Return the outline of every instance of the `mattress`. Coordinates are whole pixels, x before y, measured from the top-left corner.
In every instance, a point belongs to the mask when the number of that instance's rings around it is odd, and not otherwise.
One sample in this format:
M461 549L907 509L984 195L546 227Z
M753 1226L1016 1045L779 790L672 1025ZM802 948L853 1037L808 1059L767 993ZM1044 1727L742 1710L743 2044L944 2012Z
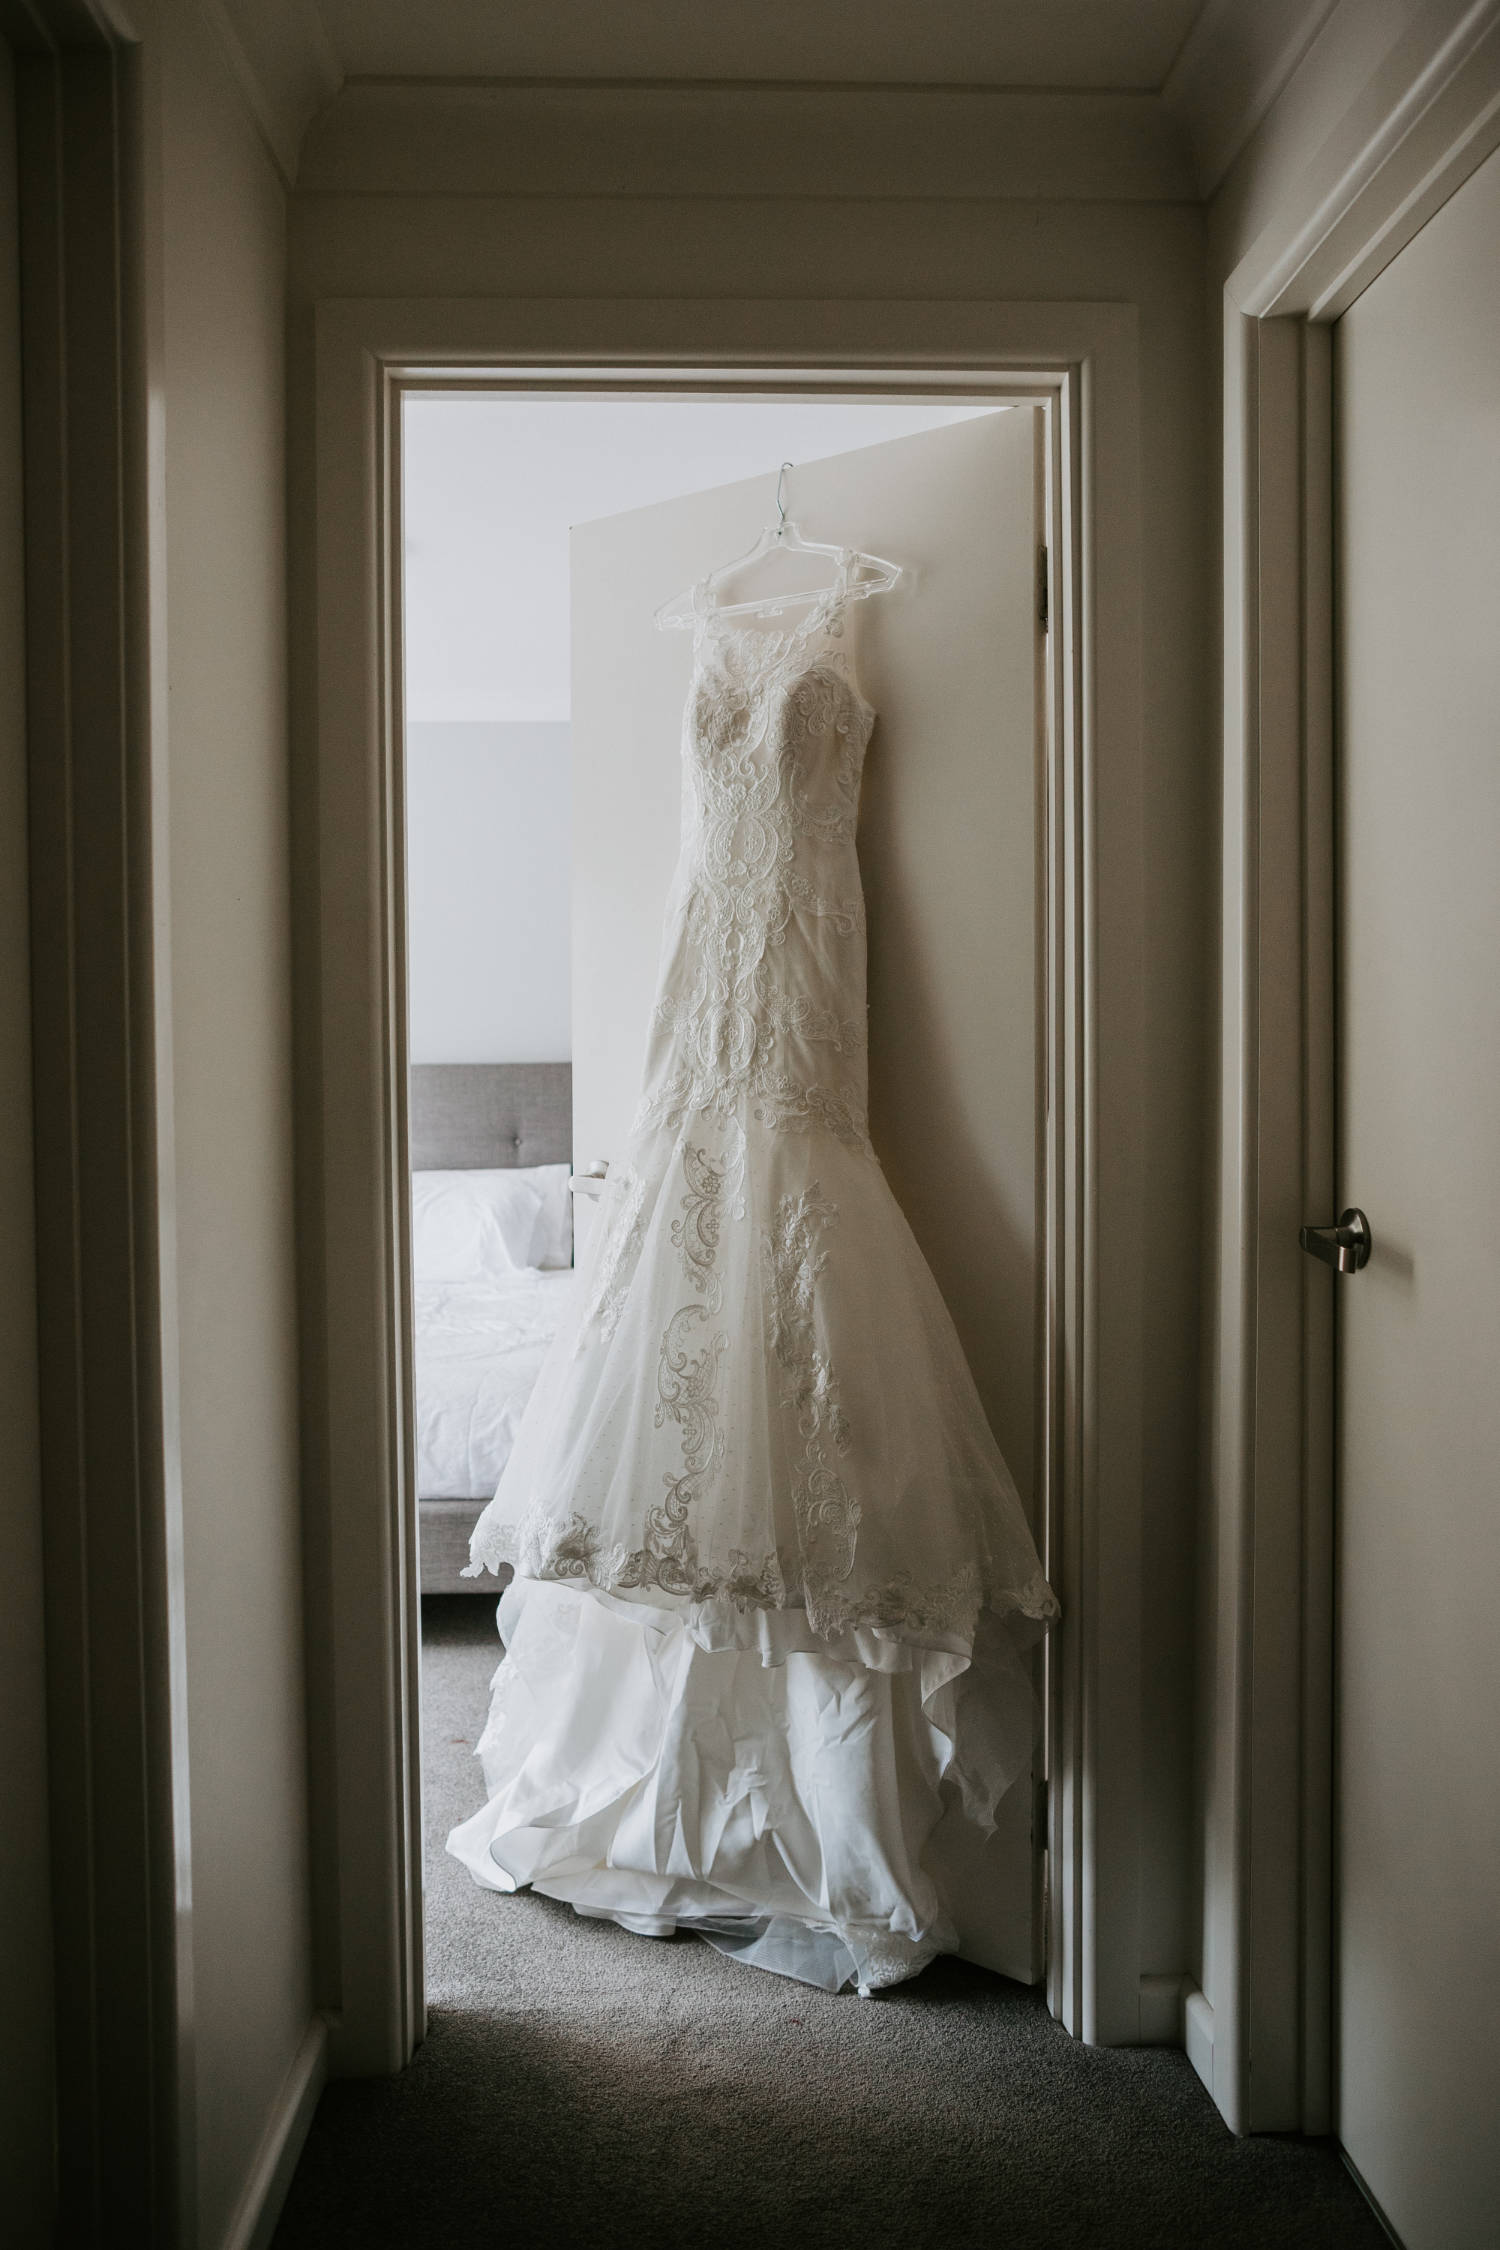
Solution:
M418 1498L488 1500L493 1494L574 1276L572 1269L553 1272L525 1269L488 1282L418 1283L414 1292Z

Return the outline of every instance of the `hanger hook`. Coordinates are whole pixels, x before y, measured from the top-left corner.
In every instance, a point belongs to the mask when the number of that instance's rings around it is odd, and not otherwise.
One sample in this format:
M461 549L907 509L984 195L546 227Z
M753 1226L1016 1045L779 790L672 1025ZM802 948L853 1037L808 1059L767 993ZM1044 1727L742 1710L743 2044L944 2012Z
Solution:
M786 461L781 464L778 480L776 499L778 518L778 530L784 530L786 523L786 504L784 496L785 479L788 471L795 465L791 462Z

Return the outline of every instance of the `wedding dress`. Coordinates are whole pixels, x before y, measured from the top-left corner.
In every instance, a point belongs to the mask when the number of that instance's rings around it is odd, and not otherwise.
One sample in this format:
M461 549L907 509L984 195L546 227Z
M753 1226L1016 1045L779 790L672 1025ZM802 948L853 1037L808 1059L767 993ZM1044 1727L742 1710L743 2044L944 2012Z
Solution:
M689 1926L743 1959L834 1989L897 1982L955 1943L933 1837L944 1820L992 1825L998 1799L1031 1759L1035 1700L1018 1647L1057 1614L1011 1476L989 1429L950 1317L871 1148L866 1121L865 923L855 844L862 763L874 716L852 680L846 645L851 560L788 630L727 618L695 590L693 675L685 713L682 848L671 894L641 1102L627 1146L610 1168L593 1242L496 1494L474 1531L471 1573L515 1565L498 1617L505 1648L480 1749L489 1800L448 1842L482 1885L534 1888L651 1935Z

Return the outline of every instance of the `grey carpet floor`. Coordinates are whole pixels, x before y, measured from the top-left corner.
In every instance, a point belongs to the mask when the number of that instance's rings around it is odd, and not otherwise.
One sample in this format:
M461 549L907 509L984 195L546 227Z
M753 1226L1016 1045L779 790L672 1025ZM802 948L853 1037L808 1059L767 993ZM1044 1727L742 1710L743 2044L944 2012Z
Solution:
M1385 2250L1382 2233L1328 2144L1229 2135L1180 2051L1086 2049L1057 2028L1036 1993L950 1960L872 2001L831 1996L740 1966L694 1939L642 1940L543 1898L482 1893L441 1849L446 1830L480 1801L480 1774L472 1755L497 1654L493 1599L443 1598L423 1605L429 2036L399 2079L333 2082L324 2093L275 2238L275 2249L530 2250L532 2245L803 2250L967 2249L1064 2250Z

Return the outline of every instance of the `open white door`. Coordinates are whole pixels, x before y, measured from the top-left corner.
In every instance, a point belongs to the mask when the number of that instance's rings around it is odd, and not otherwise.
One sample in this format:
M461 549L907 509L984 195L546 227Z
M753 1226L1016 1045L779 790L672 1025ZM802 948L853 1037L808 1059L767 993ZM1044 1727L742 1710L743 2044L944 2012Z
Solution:
M1040 412L1026 406L796 467L792 509L807 536L873 551L905 566L900 587L851 611L855 673L879 716L866 761L859 844L868 912L871 1131L883 1165L951 1309L993 1428L1028 1504L1040 1491L1042 1045L1040 907L1043 675L1035 590L1039 539ZM615 1152L635 1110L656 979L662 912L679 845L681 719L692 659L690 634L653 630L655 607L749 545L774 513L775 474L578 527L573 534L573 957L574 1147L580 1160ZM1018 1784L1003 1807L1000 1835L946 1867L967 1957L1029 1983L1042 1974L1039 1838L1032 1838L1034 1792Z

